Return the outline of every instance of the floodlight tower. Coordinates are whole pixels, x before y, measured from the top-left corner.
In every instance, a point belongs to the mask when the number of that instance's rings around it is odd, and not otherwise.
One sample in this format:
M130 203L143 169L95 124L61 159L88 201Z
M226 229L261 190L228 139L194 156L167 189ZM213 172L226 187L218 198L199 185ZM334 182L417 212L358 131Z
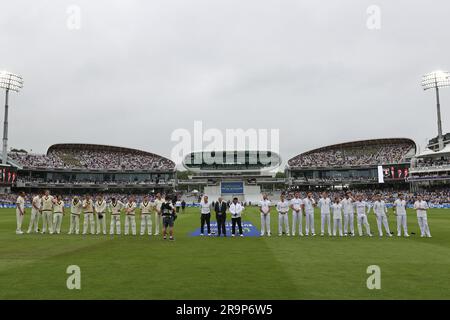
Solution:
M8 107L9 91L13 91L18 93L21 88L22 90L23 84L23 80L21 76L5 71L0 71L0 88L5 89L6 93L5 98L4 126L3 129L3 144L2 163L7 165L7 151L8 129Z
M438 137L439 149L440 150L444 149L444 144L442 130L442 126L440 105L439 88L446 87L450 87L450 72L438 70L427 74L423 76L422 81L422 86L425 91L429 89L435 89L436 94L437 108Z

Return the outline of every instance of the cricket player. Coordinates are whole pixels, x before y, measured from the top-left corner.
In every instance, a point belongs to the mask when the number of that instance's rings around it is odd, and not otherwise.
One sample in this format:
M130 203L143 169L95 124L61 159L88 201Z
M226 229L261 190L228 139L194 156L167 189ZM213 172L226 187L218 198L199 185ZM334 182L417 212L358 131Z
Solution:
M159 230L161 222L161 218L160 220L161 214L161 207L164 202L162 198L160 193L157 193L156 195L156 199L154 200L155 214L155 236L159 235Z
M16 219L17 225L16 230L16 234L23 234L22 227L23 218L25 214L25 194L24 192L20 192L18 197L16 201Z
M287 236L290 236L289 222L288 217L289 205L289 201L285 199L285 195L281 193L280 200L276 206L279 215L278 218L278 232L279 236L282 236L283 232L283 224L284 226L284 230Z
M97 233L98 236L102 231L105 236L106 234L106 210L107 206L106 202L101 195L97 196L97 200L94 205L95 215L96 219Z
M321 197L318 202L318 205L320 209L321 213L321 236L324 236L325 224L327 224L328 228L327 227L328 235L331 236L331 223L330 225L331 220L330 213L331 201L326 192L323 192Z
M132 235L136 235L136 230L135 211L137 207L137 206L132 196L130 196L126 205L125 206L125 225L124 234L127 235L129 234L129 229L131 224L131 227Z
M108 208L111 214L110 235L114 235L115 233L115 228L116 230L116 234L119 235L121 234L121 224L120 220L121 210L126 206L120 201L119 201L114 197L112 198Z
M151 214L153 210L154 206L154 204L153 203L149 201L149 197L144 195L143 202L140 204L141 216L140 235L144 235L147 228L148 232L148 235L152 236L152 219Z
M84 214L83 229L83 235L86 235L88 230L88 225L90 225L90 232L92 235L95 234L95 230L94 211L94 204L92 200L90 195L86 195L84 200L82 204Z
M367 215L368 208L369 206L367 202L363 200L363 199L362 195L358 195L357 199L354 203L357 215L357 224L358 228L359 236L363 236L363 232L362 225L364 225L366 230L367 235L372 238L372 235L370 231L370 226L368 222Z
M38 227L41 214L41 204L42 192L39 192L32 200L31 216L29 226L27 233L29 234L33 231L37 233L39 231Z
M432 237L430 231L427 220L427 211L425 210L429 209L429 207L426 201L423 200L422 196L418 195L416 202L414 204L414 208L416 211L419 225L421 233L421 237L425 237L426 236L430 238Z
M303 207L305 214L305 223L306 221L305 232L306 236L308 236L311 230L311 236L315 236L314 217L314 207L316 206L316 202L315 201L312 197L312 193L308 192L307 196L303 201Z
M344 219L344 234L346 237L349 233L352 237L353 236L355 235L354 230L354 205L353 203L354 201L352 197L350 192L345 193L345 198L341 201L342 207L343 205ZM350 231L350 233L347 232Z
M337 236L337 229L339 229L339 236L341 237L343 236L342 223L343 223L342 219L342 215L343 205L342 205L339 197L335 197L334 202L331 207L333 214L333 236Z
M261 236L262 236L266 235L270 237L271 236L270 219L270 204L271 204L270 200L268 200L267 194L263 194L263 198L259 203L259 207L261 219Z
M42 217L43 223L42 234L43 234L47 233L47 227L49 232L51 235L53 232L53 218L52 216L54 199L50 194L49 190L46 190L44 195L42 198Z
M238 198L234 197L232 202L230 205L229 210L231 214L232 218L232 237L235 237L236 225L237 224L239 229L239 233L242 238L243 236L242 223L241 218L242 212L245 208L238 202Z
M64 201L63 201L61 196L59 194L53 206L53 225L54 231L56 234L60 234L62 221L64 214Z
M295 236L296 234L296 229L298 223L298 232L299 236L303 236L302 219L303 212L302 209L303 201L300 197L300 193L299 192L295 192L294 198L290 200L290 207L292 210L292 235Z
M390 230L387 217L387 208L384 200L381 199L381 195L377 194L375 197L375 201L373 204L373 211L376 217L379 234L380 237L384 236L383 235L383 231L382 226L383 224L387 235L390 237L392 236Z
M71 203L71 208L70 225L68 234L70 234L74 233L78 235L79 234L80 224L80 216L82 212L83 207L82 203L76 195L72 200Z
M407 221L406 206L407 204L405 199L404 198L403 194L399 194L399 198L395 200L394 205L394 213L397 217L397 237L401 237L402 226L403 228L403 232L405 237L409 237L408 231L407 228Z

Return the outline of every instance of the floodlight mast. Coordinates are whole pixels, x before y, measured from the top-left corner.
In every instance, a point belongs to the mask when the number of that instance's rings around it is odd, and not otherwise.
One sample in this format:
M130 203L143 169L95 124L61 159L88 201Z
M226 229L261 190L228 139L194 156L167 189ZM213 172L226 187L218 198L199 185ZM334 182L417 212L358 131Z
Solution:
M5 89L5 108L4 115L3 138L2 161L2 164L7 164L7 152L8 130L8 120L9 98L9 92L13 91L18 93L23 86L23 80L21 76L5 71L0 71L0 88Z
M422 86L424 90L435 89L436 96L437 110L438 137L438 143L439 151L443 149L444 145L442 127L441 113L440 102L439 88L446 87L450 86L450 72L442 71L435 71L430 73L423 76L422 81Z

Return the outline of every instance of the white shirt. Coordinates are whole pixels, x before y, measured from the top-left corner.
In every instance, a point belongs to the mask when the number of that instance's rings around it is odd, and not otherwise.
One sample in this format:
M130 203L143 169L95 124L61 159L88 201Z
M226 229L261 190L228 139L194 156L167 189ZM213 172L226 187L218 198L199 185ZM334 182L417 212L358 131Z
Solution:
M243 210L243 208L241 204L239 202L235 204L232 202L230 205L229 210L232 215L232 218L236 218L241 217L241 214Z
M54 208L54 213L63 213L64 203L62 200L61 201L57 201L54 203L53 210Z
M135 202L128 202L125 206L127 216L128 215L135 215L135 210L137 206Z
M53 197L49 195L50 196L43 196L41 200L42 202L42 211L52 211L53 207Z
M80 201L79 200L76 204L72 199L71 208L71 213L76 215L80 215L82 210L82 202Z
M423 201L417 201L414 203L414 207L415 209L419 209L420 207L420 210L417 210L417 217L426 217L427 215L427 211L425 210L429 209L429 207L426 201L422 200Z
M299 198L294 198L292 199L291 199L290 203L292 207L295 211L300 210L301 210L301 207L303 203L303 200Z
M262 200L259 202L260 212L261 210L263 214L265 214L269 213L270 209L270 207L269 207L271 202L269 201L271 200Z
M121 210L125 205L120 201L116 201L116 203L111 202L109 205L109 211L110 211L112 215L120 215L121 211Z
M398 199L394 201L394 206L396 209L396 214L399 215L406 215L406 200L402 200Z
M328 198L320 198L318 202L318 206L319 206L321 210L321 214L330 214L330 212L331 200Z
M143 201L140 205L141 213L144 214L150 214L152 209L154 205L154 204L150 202L151 201L145 202Z
M358 216L366 215L366 209L368 206L367 202L363 201L357 201L354 203L355 209L356 207L356 212Z
M374 213L378 216L382 216L386 214L387 213L387 209L384 201L383 200L379 201L378 200L373 203L373 209Z
M340 203L333 203L331 207L333 214L333 219L342 219L342 215L343 205Z
M200 204L201 210L201 214L209 214L211 211L211 203L202 201Z
M286 199L283 201L279 201L276 206L277 211L280 213L284 214L288 212L289 210L289 201L287 201Z
M305 212L309 213L313 213L314 212L314 208L313 205L315 204L315 200L312 198L305 198L303 201L303 203L305 207Z
M25 199L21 196L19 196L16 201L17 209L21 209L22 213L23 212L25 205Z
M83 207L84 213L93 213L93 203L92 199L88 200L84 199L86 200L83 200Z
M343 210L345 215L349 214L353 214L354 212L354 208L352 199L348 198L349 199L345 198L341 201L342 207L343 205Z
M102 200L100 201L102 202L96 201L95 204L95 211L98 213L104 213L106 209L106 201Z
M34 212L38 212L41 207L41 198L39 196L35 196L32 201L32 211Z

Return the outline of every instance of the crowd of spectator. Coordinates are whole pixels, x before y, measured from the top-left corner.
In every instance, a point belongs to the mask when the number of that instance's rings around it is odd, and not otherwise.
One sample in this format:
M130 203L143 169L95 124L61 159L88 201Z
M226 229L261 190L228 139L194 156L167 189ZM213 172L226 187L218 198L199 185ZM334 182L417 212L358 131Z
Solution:
M432 167L437 167L446 166L450 165L450 158L446 158L442 157L443 158L426 158L418 159L416 162L415 167L421 168Z

